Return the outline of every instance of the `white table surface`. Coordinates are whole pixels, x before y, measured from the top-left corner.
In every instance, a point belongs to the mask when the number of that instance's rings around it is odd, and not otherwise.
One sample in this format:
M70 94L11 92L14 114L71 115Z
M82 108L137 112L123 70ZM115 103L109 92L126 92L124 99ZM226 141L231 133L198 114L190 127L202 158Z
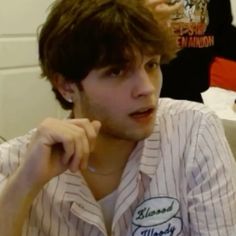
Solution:
M236 98L236 93L235 91L227 90L221 88L215 87L210 87L208 90L202 93L202 97L205 104L215 111L218 116L222 119L231 120L235 120L236 122L236 113L233 109L233 105Z

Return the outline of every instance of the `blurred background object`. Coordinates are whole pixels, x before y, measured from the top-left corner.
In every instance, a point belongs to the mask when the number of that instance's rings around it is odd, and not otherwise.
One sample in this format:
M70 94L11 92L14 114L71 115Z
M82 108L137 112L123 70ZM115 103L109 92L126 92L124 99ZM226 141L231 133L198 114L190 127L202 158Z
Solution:
M224 89L231 90L236 92L236 61L225 58L219 57L215 57L213 62L211 66L210 73L210 86L223 88Z

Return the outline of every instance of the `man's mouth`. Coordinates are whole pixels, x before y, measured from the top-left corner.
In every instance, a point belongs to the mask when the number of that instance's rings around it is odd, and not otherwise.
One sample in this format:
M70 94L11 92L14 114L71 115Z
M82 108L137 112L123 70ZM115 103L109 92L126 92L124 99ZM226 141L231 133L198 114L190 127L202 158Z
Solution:
M154 107L151 107L147 108L143 108L131 113L130 114L129 116L134 119L136 120L143 121L141 120L146 121L144 120L148 121L148 119L150 119L153 115L155 113L155 109Z

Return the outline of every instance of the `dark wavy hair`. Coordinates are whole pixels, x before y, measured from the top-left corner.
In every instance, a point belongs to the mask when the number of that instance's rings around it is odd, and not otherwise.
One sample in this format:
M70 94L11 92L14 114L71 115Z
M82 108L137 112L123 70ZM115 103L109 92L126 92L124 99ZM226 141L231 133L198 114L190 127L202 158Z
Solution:
M39 58L42 71L42 76L50 80L56 72L68 79L79 83L93 69L109 65L124 63L127 61L133 61L137 50L143 55L161 54L162 63L166 63L174 57L177 51L177 45L175 36L170 28L156 19L154 12L146 6L142 0L57 0L53 5L45 23L43 24L39 34ZM64 109L71 109L72 105L65 101L55 88L52 88Z

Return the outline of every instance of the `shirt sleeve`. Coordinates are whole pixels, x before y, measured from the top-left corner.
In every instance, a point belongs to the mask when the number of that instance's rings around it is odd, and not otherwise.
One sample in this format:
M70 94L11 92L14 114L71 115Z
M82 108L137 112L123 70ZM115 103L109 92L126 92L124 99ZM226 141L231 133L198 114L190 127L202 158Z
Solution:
M0 191L4 188L9 178L15 171L17 169L21 162L22 158L24 158L25 153L30 140L33 133L33 131L28 132L25 136L15 138L11 140L0 145Z
M0 193L5 186L9 177L14 171L17 167L18 165L17 161L19 153L14 146L13 144L12 146L12 142L8 143L7 142L0 145Z
M198 132L194 157L190 165L190 170L188 173L188 203L190 226L191 235L195 236L199 235L203 236L210 235L218 236L222 235L227 236L236 236L236 177L235 179L236 165L232 153L227 142L221 122L214 114L211 113L206 116L202 116Z

